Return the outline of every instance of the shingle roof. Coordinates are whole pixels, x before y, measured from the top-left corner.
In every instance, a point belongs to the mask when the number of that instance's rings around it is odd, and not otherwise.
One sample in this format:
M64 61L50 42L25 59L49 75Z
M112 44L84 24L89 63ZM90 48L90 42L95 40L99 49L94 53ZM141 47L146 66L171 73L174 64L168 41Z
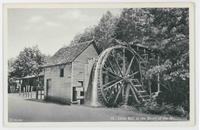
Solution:
M88 41L86 42L80 43L76 45L64 47L60 49L51 57L49 59L47 62L48 63L43 66L44 67L56 65L68 63L73 62L87 47L92 43L94 42L92 41Z

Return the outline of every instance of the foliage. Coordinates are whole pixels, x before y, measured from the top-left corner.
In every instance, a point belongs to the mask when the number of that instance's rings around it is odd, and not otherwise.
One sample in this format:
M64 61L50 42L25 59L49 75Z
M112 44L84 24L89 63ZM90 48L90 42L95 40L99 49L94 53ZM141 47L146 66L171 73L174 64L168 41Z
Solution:
M175 116L184 117L188 118L188 112L186 110L185 111L183 107L179 105L180 106L174 106L173 104L169 104L161 103L163 104L158 104L156 100L152 100L152 101L146 103L142 105L136 106L137 110L139 110L141 112L153 114L157 114L161 115L159 114L166 115L171 115Z
M93 40L95 41L98 48L100 52L104 50L113 44L112 43L112 42L115 36L115 31L117 20L111 13L111 12L107 11L106 14L103 15L98 24L99 25L90 28L86 28L84 32L84 33L76 35L72 41L71 45L72 44L77 44L86 41Z
M134 44L136 41L152 49L156 52L156 55L160 57L159 65L155 62L150 62L149 70L145 74L147 79L154 82L158 74L160 75L161 93L162 97L160 97L161 100L157 101L159 106L165 107L169 104L175 107L181 106L184 110L189 111L189 39L189 12L188 8L143 8L137 9L129 8L131 9L126 8L122 10L122 11L119 17L115 17L109 12L103 15L97 26L87 29L84 33L77 36L73 39L76 43L84 41L94 39L100 51L102 51L110 46L114 45L113 39L117 39L123 41ZM159 107L154 108L151 104L150 106L156 110L161 108ZM155 57L155 61L156 61L158 57ZM166 105L162 106L162 103Z
M100 52L111 46L117 44L112 40L116 39L133 44L136 42L138 42L148 47L156 52L156 55L160 57L159 63L158 65L156 61L158 57L154 57L154 62L151 62L148 69L145 74L145 78L153 82L158 74L160 75L161 92L156 99L143 105L138 107L142 111L149 113L160 114L171 114L181 116L186 116L189 111L189 12L188 8L142 8L138 9L128 8L124 8L119 17L113 16L109 11L104 14L97 25L92 27L86 28L83 33L76 35L70 44L78 44L85 41L94 40ZM37 46L31 48L29 47L20 52L19 56L15 59L8 60L9 77L23 77L29 75L37 75L42 70L38 67L45 63L46 57L39 50ZM11 85L13 80L9 80Z
M189 111L189 48L189 39L188 41L189 33L189 26L188 15L189 17L188 9L184 8L174 9L153 9L155 8L149 9L143 8L145 9L124 9L121 14L117 27L116 38L123 41L129 42L139 40L143 44L156 51L157 51L160 58L160 64L150 63L150 68L145 74L148 79L152 80L156 77L159 72L160 76L160 79L163 103L164 102L168 104L173 103L174 106L182 105L185 110Z
M141 9L135 9L131 8L129 9L123 9L123 10L118 21L116 28L116 38L122 41L129 42L133 42L137 40L139 40L141 43L145 37L144 36L145 32L149 31L148 30L146 26L147 25L148 25L149 20L145 10Z
M110 46L112 46L113 40L115 37L115 32L117 20L118 19L114 17L111 13L111 12L108 11L107 13L103 15L99 23L97 27L96 25L95 32L95 41L97 44L97 46L101 51L104 50Z
M40 66L44 64L46 60L46 59L45 55L41 53L37 46L33 46L35 47L28 47L24 48L24 50L20 52L20 53L11 65L9 61L9 76L12 77L23 77L29 75L38 75L41 71L41 70Z
M83 33L79 34L77 34L71 42L71 45L75 45L75 44L83 42L92 40L94 37L94 28L90 27L92 28L86 28Z

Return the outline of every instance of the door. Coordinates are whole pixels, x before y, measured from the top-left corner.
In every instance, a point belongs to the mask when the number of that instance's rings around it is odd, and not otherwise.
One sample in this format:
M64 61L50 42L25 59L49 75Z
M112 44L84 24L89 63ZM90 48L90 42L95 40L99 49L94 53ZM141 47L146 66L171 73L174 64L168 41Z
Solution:
M73 87L73 100L72 98L73 101L77 101L77 94L76 87Z
M47 98L49 94L50 96L50 92L52 88L51 81L51 79L47 79L46 86L46 90L47 88L46 92L46 96Z

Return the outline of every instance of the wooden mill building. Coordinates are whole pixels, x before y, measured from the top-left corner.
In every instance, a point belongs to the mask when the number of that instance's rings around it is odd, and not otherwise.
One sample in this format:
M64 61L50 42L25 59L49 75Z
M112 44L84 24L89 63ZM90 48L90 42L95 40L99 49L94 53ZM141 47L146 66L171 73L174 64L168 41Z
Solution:
M48 60L47 64L43 66L44 70L44 83L45 99L63 103L66 104L76 103L80 103L80 104L84 103L84 95L87 89L89 78L90 73L95 59L96 58L98 57L98 53L97 48L93 41L87 41L89 42L80 43L77 45L70 46L61 48Z

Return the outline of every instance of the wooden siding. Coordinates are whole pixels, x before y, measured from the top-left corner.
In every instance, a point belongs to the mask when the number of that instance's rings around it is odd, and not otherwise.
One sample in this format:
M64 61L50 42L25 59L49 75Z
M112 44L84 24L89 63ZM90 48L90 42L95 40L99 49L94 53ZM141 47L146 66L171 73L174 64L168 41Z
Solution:
M64 77L60 77L60 67L62 66L56 65L58 66L46 67L45 69L44 78L45 92L45 96L47 96L47 98L51 99L53 98L57 100L66 100L70 102L72 102L72 89L74 86L78 86L82 85L77 81L83 81L84 88L88 82L89 78L89 71L91 71L91 64L87 61L91 61L93 59L98 57L98 55L95 48L94 47L92 43L88 48L83 51L75 60L71 63L66 64L64 68ZM47 79L51 79L51 86L52 86L48 91L48 97L46 94Z
M72 67L71 62L70 64L66 64L64 67L64 77L60 77L60 67L62 66L54 66L45 68L45 74L44 79L45 85L44 83L45 87L45 96L46 94L46 89L47 83L47 79L51 79L51 89L50 87L48 91L48 95L47 99L49 97L53 98L52 97L59 99L67 99L65 100L71 101L71 69Z
M88 65L88 61L94 58L97 58L98 56L98 55L93 45L91 44L88 48L81 53L74 61L72 65L73 65L72 70L73 68L72 74L73 78L72 83L72 87L75 86L80 86L80 83L77 81L83 81L83 85L84 85L86 91L87 86L86 88L89 78L89 72L86 72L92 70L89 68L91 68L90 66L92 65Z

